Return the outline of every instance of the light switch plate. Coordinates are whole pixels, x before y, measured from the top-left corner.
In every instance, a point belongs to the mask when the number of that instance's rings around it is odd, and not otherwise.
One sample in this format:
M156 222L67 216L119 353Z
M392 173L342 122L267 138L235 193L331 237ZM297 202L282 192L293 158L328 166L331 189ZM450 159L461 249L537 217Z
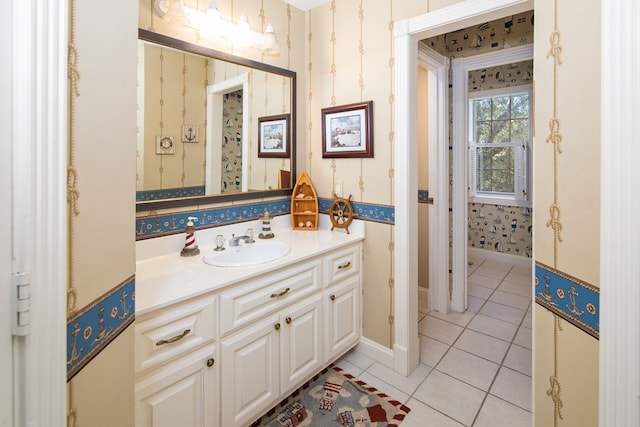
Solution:
M343 182L341 181L336 181L335 183L334 192L337 197L342 197L343 186Z

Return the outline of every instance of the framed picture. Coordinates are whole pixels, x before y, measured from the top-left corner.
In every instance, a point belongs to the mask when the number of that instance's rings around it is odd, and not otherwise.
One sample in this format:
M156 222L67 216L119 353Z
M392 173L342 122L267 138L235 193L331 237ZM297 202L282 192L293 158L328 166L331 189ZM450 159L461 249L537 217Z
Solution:
M258 157L286 158L290 157L290 122L290 114L284 114L280 115L268 116L258 118L259 125L258 138L259 142L258 151Z
M373 116L372 107L373 101L363 102L322 109L322 132L323 158L358 158L373 157Z
M175 140L173 136L156 136L156 154L161 155L175 154Z
M182 142L185 143L197 143L198 141L198 127L194 125L182 125Z

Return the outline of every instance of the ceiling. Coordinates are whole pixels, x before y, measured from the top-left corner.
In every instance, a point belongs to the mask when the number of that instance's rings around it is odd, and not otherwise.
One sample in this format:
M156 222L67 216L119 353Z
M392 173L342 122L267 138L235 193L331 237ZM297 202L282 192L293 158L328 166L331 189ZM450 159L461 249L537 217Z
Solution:
M315 8L329 2L331 0L282 0L303 11L307 11Z

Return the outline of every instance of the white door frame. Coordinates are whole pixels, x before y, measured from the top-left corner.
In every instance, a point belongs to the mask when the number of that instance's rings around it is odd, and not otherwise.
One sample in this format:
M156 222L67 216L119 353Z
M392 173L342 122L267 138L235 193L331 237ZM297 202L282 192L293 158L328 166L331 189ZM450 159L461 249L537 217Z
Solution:
M13 0L8 15L12 36L8 38L8 59L11 88L10 136L6 141L11 147L11 183L12 193L9 202L12 226L11 247L11 273L28 273L30 285L30 327L27 335L13 337L13 419L12 426L35 425L66 426L66 312L67 204L66 200L67 156L67 107L68 5L67 0Z
M640 313L636 307L640 298L638 259L640 252L640 227L638 220L640 213L640 170L637 166L640 150L637 141L640 125L638 118L640 111L637 76L640 71L640 29L637 24L640 14L640 8L635 0L620 0L615 2L601 1L601 119L600 286L599 426L640 425Z
M428 99L427 115L428 127L428 160L429 198L434 201L428 205L428 241L429 250L428 263L429 267L428 280L429 286L428 309L446 313L450 310L450 300L448 282L449 250L437 250L449 246L449 214L448 210L449 196L449 187L448 180L441 177L448 175L449 163L448 76L449 59L419 43L418 50L418 58L419 64L427 69L428 77L427 87Z
M11 282L12 238L12 225L10 219L12 215L12 203L4 203L0 204L0 260L0 313L3 313L4 318L0 323L0 378L4 379L0 383L0 426L13 426L13 392L12 369L13 365L11 329L8 314L11 308L11 295L10 286ZM12 34L13 5L11 1L4 8L4 13L0 14L0 39L4 41L0 46L0 56L4 58L11 58L13 54ZM10 201L12 197L11 185L12 179L12 144L6 144L4 155L0 157L0 200ZM0 99L0 141L11 141L12 135L11 129L12 121L12 98L3 95ZM12 83L12 71L10 66L2 66L0 70L0 93L7 94L11 93Z
M495 19L533 9L533 0L468 0L439 10L395 23L394 51L395 61L395 103L394 107L395 139L395 245L394 260L395 268L394 331L395 341L393 346L394 360L394 370L407 376L417 366L419 359L419 344L417 322L417 213L417 144L411 143L417 139L417 97L414 91L417 87L418 41L426 38Z

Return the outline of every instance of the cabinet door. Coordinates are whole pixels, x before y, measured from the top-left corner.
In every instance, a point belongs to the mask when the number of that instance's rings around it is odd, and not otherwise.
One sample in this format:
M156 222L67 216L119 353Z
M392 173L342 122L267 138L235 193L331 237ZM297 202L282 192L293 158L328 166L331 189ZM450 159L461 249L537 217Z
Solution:
M326 317L326 362L329 363L357 343L361 335L360 314L359 284L360 280L359 276L355 276L345 280L340 284L334 285L325 291Z
M204 427L217 426L219 413L217 402L217 376L218 368L215 363L215 346L207 346L188 355L173 361L164 367L156 370L149 376L137 382L136 387L136 427Z
M271 316L266 319L256 323L222 341L221 348L221 357L225 364L221 374L222 418L221 424L225 427L248 425L276 402L280 395L279 357L280 335L281 326L278 316Z
M282 394L286 395L296 387L302 384L323 367L323 339L322 332L323 328L322 301L322 295L318 294L305 300L300 303L282 311L281 321L282 325L281 336L281 380Z

